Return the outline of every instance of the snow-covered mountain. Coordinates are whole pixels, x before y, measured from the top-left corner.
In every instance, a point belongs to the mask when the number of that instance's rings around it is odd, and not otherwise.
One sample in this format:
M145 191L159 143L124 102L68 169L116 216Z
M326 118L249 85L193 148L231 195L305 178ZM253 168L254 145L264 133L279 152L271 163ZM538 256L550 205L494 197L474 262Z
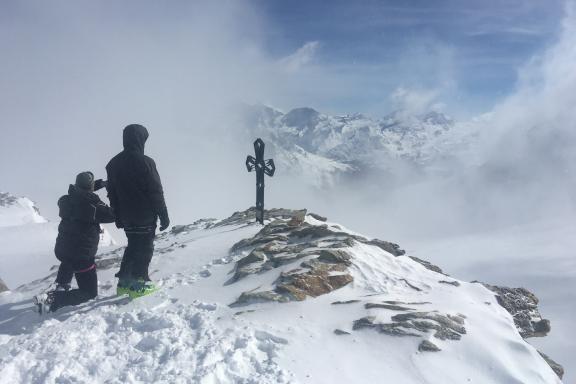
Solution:
M16 226L33 223L44 223L48 221L40 215L40 211L30 199L23 197L16 197L8 193L0 192L0 227L7 227Z
M336 116L325 115L311 108L297 108L285 113L265 105L245 106L242 110L244 123L252 135L261 137L270 145L275 156L289 170L297 174L308 173L312 176L323 175L318 180L318 185L335 179L342 174L370 171L394 171L398 166L398 161L413 167L426 167L453 155L458 150L467 145L471 134L464 124L458 124L448 116L436 111L415 115L400 110L380 119L372 119L359 114Z
M307 211L268 210L264 228L254 223L253 208L222 220L207 219L173 229L158 236L150 274L162 289L153 295L133 301L115 295L115 276L122 253L122 247L98 255L100 297L79 307L63 310L45 319L33 313L29 297L47 288L54 279L54 273L0 296L0 375L5 383L44 382L87 382L294 383L380 383L560 383L561 368L540 354L524 338L546 335L551 326L541 317L535 297L529 291L464 281L444 274L440 268L420 259L405 255L397 244L365 237Z

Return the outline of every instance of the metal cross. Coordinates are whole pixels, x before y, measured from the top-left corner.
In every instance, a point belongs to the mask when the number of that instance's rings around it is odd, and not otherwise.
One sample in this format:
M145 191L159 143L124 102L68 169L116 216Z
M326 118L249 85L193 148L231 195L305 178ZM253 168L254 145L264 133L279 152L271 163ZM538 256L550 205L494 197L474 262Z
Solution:
M264 155L265 143L259 138L254 142L255 158L249 155L246 160L246 166L249 172L256 170L256 221L263 224L264 216L264 174L273 177L275 170L275 165L273 159L264 160Z

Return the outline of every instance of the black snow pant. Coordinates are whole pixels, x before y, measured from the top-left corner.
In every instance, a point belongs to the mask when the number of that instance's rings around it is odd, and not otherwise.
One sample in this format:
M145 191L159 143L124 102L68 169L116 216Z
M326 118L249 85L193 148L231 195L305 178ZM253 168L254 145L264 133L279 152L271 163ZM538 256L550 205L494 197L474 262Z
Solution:
M96 266L94 263L89 267L82 269L75 269L75 265L66 262L62 262L59 268L56 282L60 285L69 286L74 275L78 285L78 289L63 291L54 291L54 299L50 307L51 312L65 306L77 305L97 297L98 292Z
M146 281L150 281L148 270L154 250L155 227L151 227L125 228L125 232L127 237L128 243L124 252L119 272L115 276L121 279L142 279Z

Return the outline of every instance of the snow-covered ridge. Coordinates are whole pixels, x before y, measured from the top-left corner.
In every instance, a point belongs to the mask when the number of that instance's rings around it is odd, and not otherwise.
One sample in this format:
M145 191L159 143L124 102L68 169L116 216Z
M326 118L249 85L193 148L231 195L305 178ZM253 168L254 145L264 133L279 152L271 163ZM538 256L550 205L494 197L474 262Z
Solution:
M16 291L0 295L0 375L10 383L44 381L109 382L280 383L362 383L388 381L396 383L511 383L557 383L561 382L539 353L521 337L513 317L500 303L494 292L479 283L468 283L443 274L438 267L405 255L396 244L364 237L313 213L281 209L267 211L265 227L255 224L253 208L223 220L207 219L174 228L158 237L150 272L162 290L155 294L132 302L114 295L116 271L124 249L120 248L98 255L100 298L73 309L64 310L47 319L39 319L27 304L31 295L49 286L55 275L29 283ZM536 307L531 306L529 316L537 324L541 319ZM516 301L504 291L507 301Z
M7 227L35 223L44 223L48 221L45 218L41 216L39 211L34 202L27 198L23 197L16 197L8 193L0 192L0 227Z

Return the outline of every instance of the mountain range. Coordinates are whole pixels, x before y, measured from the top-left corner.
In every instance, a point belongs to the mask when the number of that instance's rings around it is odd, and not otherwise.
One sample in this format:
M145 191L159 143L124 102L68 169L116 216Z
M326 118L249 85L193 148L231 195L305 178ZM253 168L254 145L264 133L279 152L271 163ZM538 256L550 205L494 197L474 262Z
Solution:
M262 137L269 147L272 155L290 172L306 176L318 185L324 185L333 183L343 176L357 175L372 172L394 172L399 168L399 164L412 169L429 169L464 149L473 140L474 134L468 125L458 123L448 116L438 111L431 111L421 114L411 114L405 111L397 111L379 119L370 118L360 114L330 116L307 107L293 109L286 113L266 105L253 105L242 108L242 119L250 134L255 137Z

